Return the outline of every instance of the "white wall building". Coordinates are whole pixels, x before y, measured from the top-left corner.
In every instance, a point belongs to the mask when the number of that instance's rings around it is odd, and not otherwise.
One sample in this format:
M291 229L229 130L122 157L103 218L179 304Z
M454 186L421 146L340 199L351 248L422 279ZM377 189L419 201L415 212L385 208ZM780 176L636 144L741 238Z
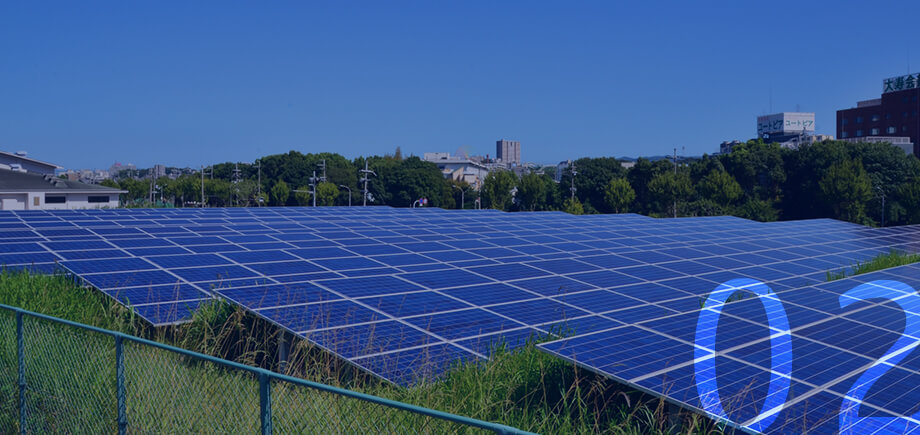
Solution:
M62 167L54 164L32 159L27 157L27 153L23 151L12 153L0 151L0 169L20 171L43 175L54 175L56 169L62 169Z
M114 208L119 207L119 195L125 191L97 185L91 185L63 179L48 175L43 175L0 169L0 210L28 210L61 209Z

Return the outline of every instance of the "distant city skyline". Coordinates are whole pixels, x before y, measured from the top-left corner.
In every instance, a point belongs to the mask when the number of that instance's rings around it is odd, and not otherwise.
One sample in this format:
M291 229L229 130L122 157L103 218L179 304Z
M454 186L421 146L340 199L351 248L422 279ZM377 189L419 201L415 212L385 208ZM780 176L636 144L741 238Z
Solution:
M400 3L347 5L286 2L245 6L215 2L156 4L122 3L0 3L0 151L28 151L30 156L72 168L107 168L117 160L151 168L155 163L184 168L229 161L248 162L265 155L288 152L337 152L347 157L391 153L399 146L405 155L468 149L472 154L492 154L499 138L521 142L521 161L548 164L581 157L663 155L677 148L687 155L714 153L723 141L754 138L757 116L781 112L815 112L816 134L835 134L835 112L879 95L882 79L920 71L920 51L910 47L920 2L886 3L886 20L866 20L865 2L775 2L768 3L721 2L703 7L690 3L525 3L466 2L455 4ZM871 60L853 54L872 52Z

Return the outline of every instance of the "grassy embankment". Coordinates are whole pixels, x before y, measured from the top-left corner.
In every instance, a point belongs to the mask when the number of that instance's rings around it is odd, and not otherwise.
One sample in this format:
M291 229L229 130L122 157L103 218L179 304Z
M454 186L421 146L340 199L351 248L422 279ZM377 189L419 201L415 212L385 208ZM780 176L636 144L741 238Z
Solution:
M710 420L690 412L669 413L665 402L640 394L537 349L533 344L511 351L500 350L487 362L453 367L441 380L424 381L412 388L400 388L374 378L300 339L292 342L286 374L409 403L541 433L710 433L721 429ZM153 340L226 359L277 371L277 350L284 333L275 326L227 303L217 302L199 311L190 323L156 329L132 315L131 311L95 290L83 288L64 276L40 276L5 272L0 275L0 303ZM142 432L258 432L259 423L259 383L250 375L145 346L128 344L125 353L126 400L129 426ZM66 431L78 427L95 433L114 432L116 419L114 349L112 338L34 319L25 321L27 379L30 429L46 432ZM274 429L279 432L397 432L416 431L434 433L457 431L457 427L423 417L300 387L275 384L272 399ZM13 430L18 425L15 320L9 312L0 312L0 429Z
M864 262L857 262L851 267L845 268L835 271L830 271L826 272L826 281L832 281L846 278L850 276L858 275L885 269L920 262L920 254L910 254L892 250L887 253L879 255L871 259Z

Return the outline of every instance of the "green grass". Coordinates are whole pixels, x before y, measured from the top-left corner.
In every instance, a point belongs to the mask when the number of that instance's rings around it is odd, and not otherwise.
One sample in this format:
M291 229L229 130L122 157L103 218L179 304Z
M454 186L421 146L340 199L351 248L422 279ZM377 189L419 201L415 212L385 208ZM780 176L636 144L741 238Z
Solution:
M671 412L662 400L641 394L537 349L534 341L512 352L500 346L489 361L454 366L442 379L423 381L411 388L400 388L369 375L302 339L291 342L286 374L417 405L542 433L721 433L721 427L705 417L689 412ZM131 311L96 290L83 288L64 276L46 276L3 272L0 276L0 303L153 340L234 361L278 371L277 351L281 341L292 338L270 323L224 302L215 302L198 311L190 323L156 329L133 315ZM194 432L198 433L257 432L259 423L258 381L250 374L131 342L124 349L129 426L139 432ZM77 427L93 433L115 432L114 349L111 338L31 317L25 323L30 429L37 432L65 432ZM276 383L273 388L274 425L278 433L345 432L423 432L427 433L466 432L452 424L294 385ZM0 313L0 428L14 428L18 423L16 375L15 326L12 314Z
M892 250L885 254L881 254L871 259L864 262L857 262L851 267L841 269L837 271L830 271L826 272L826 281L832 281L846 278L847 277L905 265L913 263L920 262L920 254L910 254Z

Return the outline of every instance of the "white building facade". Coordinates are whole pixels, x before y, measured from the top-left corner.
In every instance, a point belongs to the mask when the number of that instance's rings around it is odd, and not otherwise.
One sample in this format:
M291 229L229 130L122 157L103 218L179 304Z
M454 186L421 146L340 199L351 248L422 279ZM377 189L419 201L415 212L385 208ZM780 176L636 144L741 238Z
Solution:
M120 206L119 195L127 192L121 190L95 185L90 185L62 179L49 175L40 175L0 169L0 210L32 210L65 209L116 208Z

